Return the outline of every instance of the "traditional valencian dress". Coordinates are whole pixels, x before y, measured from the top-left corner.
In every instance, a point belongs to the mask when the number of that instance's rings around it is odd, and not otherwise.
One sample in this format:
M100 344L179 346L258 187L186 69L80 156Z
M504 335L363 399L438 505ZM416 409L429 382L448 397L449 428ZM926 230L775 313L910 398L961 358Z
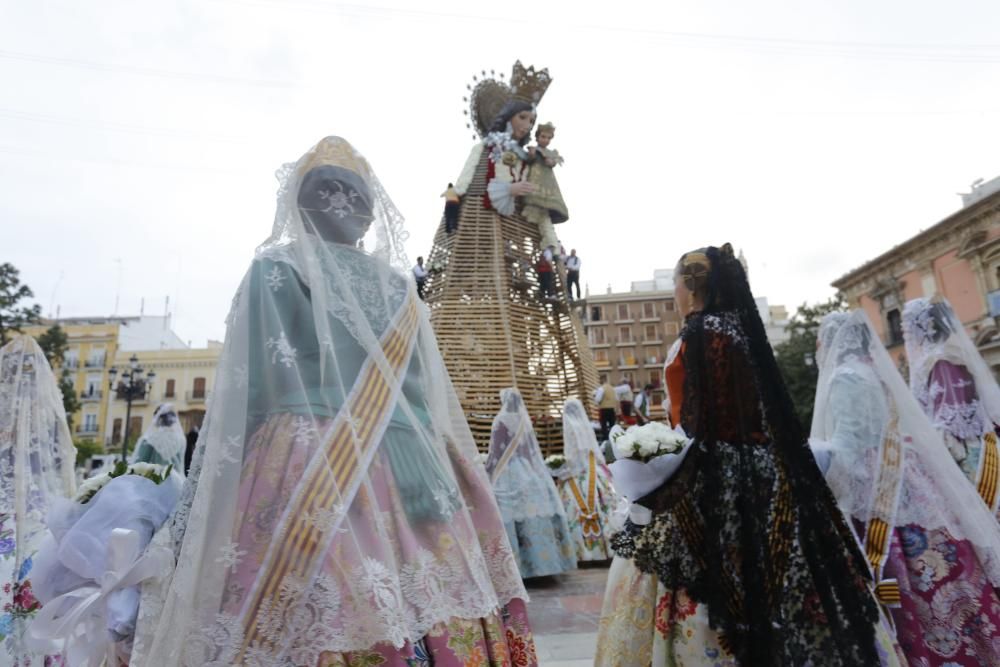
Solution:
M820 368L812 434L819 461L829 455L826 478L844 514L852 519L876 578L876 592L892 616L900 645L910 664L931 667L971 667L979 665L1000 665L1000 601L995 586L1000 580L1000 527L941 444L938 436L907 388L863 311L827 314L820 327L818 357Z
M997 514L1000 497L993 472L1000 463L997 440L1000 435L1000 387L947 301L936 303L924 298L908 301L904 307L903 327L910 373L910 388L951 454L993 512Z
M610 571L599 633L597 666L749 666L816 665L842 667L896 663L890 638L883 633L876 647L877 610L864 577L866 567L810 453L782 384L778 372L763 330L749 294L747 308L690 314L682 332L683 343L666 374L673 422L680 423L694 441L675 476L637 502L652 511L652 520L641 526L627 520L625 529L612 540L617 555ZM756 317L755 334L746 331Z
M42 350L31 336L20 335L0 349L0 664L21 667L60 664L58 657L39 654L27 647L26 627L41 607L32 590L33 559L47 531L44 521L54 500L72 495L75 489L74 473L75 453L58 385Z
M212 406L204 424L186 492L172 529L179 544L178 566L161 601L145 596L132 664L156 666L247 665L290 666L533 665L537 663L524 603L526 596L491 488L435 342L426 312L405 272L409 264L402 252L402 221L365 159L340 137L329 137L281 171L275 231L258 252L235 298ZM368 230L371 255L353 242ZM143 633L144 617L153 629Z
M186 445L186 438L181 427L175 410L172 404L168 403L159 406L154 413L151 425L138 441L130 461L172 466L179 474L184 475L184 460Z
M585 408L578 399L568 399L564 407L563 420L563 436L565 463L556 473L559 483L560 494L564 505L578 561L601 561L609 559L613 556L610 546L610 520L612 512L618 507L619 499L612 484L612 479Z
M558 574L576 568L574 546L563 505L548 469L544 462L531 422L520 394L516 389L508 388L501 391L501 411L494 420L486 466L521 575L525 578Z

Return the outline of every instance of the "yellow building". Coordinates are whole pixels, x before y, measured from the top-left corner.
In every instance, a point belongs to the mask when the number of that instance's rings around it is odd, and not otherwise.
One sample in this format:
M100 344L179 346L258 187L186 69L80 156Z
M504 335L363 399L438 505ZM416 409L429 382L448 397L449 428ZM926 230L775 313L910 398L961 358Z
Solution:
M64 369L70 372L81 407L72 417L74 438L93 440L107 447L119 443L124 434L125 401L119 400L109 388L112 366L123 372L129 365L130 356L136 355L145 371L153 370L157 374L147 399L133 402L131 435L140 432L149 423L156 406L163 402L173 402L178 410L185 430L200 425L204 415L206 399L213 385L221 344L211 342L207 348L191 348L172 331L170 315L158 316L141 315L126 317L77 317L43 321L40 325L25 327L25 333L37 337L57 323L66 334L68 346L62 367L54 370L59 373Z
M172 403L179 416L182 428L186 432L195 427L200 427L204 418L207 400L213 388L222 344L210 340L207 348L170 349L142 351L120 350L114 358L114 366L122 371L130 367L130 359L134 354L145 374L156 372L148 396L142 400L133 400L130 414L129 439L133 440L150 424L155 410L161 403ZM103 431L107 436L104 441L106 447L119 446L123 438L127 406L126 401L111 395Z
M58 377L65 368L71 376L76 393L81 405L79 411L70 416L73 426L73 438L103 441L102 426L106 420L108 384L109 380L108 371L118 350L119 335L122 324L121 320L113 320L109 318L71 318L58 320L46 320L40 325L25 327L24 332L36 338L57 323L65 332L69 343L62 367L54 369Z

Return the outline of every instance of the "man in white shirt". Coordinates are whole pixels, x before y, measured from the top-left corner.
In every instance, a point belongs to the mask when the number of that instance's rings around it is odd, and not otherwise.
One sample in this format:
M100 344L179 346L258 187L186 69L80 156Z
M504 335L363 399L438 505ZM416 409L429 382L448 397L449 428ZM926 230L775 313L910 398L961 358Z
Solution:
M417 264L412 269L412 270L416 283L418 295L422 301L424 298L424 289L428 274L428 272L423 265L423 257L417 257Z
M571 300L573 300L572 291L574 284L576 288L576 300L581 299L580 292L579 275L581 260L576 254L576 249L571 249L570 254L565 261L567 272L567 291Z

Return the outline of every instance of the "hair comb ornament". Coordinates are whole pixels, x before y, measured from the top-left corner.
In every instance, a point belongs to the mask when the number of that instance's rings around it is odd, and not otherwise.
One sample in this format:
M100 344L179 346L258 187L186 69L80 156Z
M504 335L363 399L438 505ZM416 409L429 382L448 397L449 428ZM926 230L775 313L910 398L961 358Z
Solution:
M708 275L711 267L711 263L707 255L701 252L689 252L682 259L681 274L685 287L693 293L703 288L707 283Z

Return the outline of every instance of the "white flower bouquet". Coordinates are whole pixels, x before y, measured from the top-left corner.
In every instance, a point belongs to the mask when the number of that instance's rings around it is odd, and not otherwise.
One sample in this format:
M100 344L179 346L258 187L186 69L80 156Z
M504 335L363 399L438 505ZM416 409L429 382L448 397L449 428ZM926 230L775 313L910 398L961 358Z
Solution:
M566 462L565 456L561 454L552 454L545 458L545 464L553 471L557 470L564 466Z
M137 475L149 479L155 483L160 484L169 477L173 467L142 462L127 464L122 461L118 461L114 468L109 472L97 475L88 479L80 485L74 501L80 504L86 504L103 488L112 480L123 475Z
M681 429L673 429L659 422L651 422L641 426L633 426L623 433L612 435L612 446L616 459L610 466L616 487L632 502L654 490L675 473L683 461L692 442Z
M173 553L168 549L146 549L152 536L165 522L178 500L184 479L169 466L118 462L111 471L87 480L80 488L76 497L54 504L46 520L50 532L36 554L33 581L37 597L44 605L27 630L34 647L47 653L66 653L67 664L92 666L125 662L136 623L141 582L168 575L173 566Z

